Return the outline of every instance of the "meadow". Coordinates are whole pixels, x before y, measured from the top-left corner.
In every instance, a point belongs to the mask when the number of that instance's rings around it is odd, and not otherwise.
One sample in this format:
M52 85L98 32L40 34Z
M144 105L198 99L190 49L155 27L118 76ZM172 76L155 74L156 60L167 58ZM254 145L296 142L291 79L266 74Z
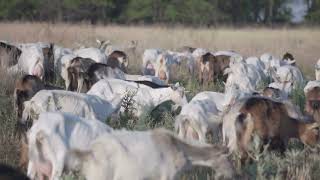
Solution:
M286 52L292 53L296 59L299 66L308 80L314 79L314 65L320 57L320 28L297 28L293 29L287 28L274 29L249 27L240 29L227 27L215 28L191 28L178 26L174 27L154 26L120 26L116 25L104 26L93 26L85 24L73 24L21 23L0 23L0 40L25 43L30 42L51 42L65 47L76 48L82 46L97 47L96 39L103 40L109 40L116 45L126 44L132 40L138 40L138 46L135 54L129 57L129 71L133 73L140 73L141 55L146 48L158 48L174 50L182 46L203 47L212 51L225 50L233 50L240 53L245 57L254 56L259 56L265 52L269 52L279 57ZM317 149L311 149L302 145L296 141L292 141L284 156L273 152L267 152L259 153L257 146L259 142L255 141L252 146L253 163L240 168L235 155L233 158L239 174L239 179L320 179L320 157ZM15 77L7 74L5 67L0 67L0 162L16 166L18 162L18 141L14 134L15 115L12 104L12 99ZM173 130L174 115L163 108L159 108L159 114L146 114L142 124L138 124L135 119L126 114L121 118L121 122L112 126L118 128L122 127L141 130L163 126ZM174 81L180 81L190 91L189 98L205 89L219 91L223 91L223 86L219 84L201 88L195 79L179 68L175 74ZM197 168L182 175L180 179L212 179L212 171L205 168ZM293 101L303 109L304 97L302 89L297 89L293 96ZM64 179L78 179L73 175L67 175Z

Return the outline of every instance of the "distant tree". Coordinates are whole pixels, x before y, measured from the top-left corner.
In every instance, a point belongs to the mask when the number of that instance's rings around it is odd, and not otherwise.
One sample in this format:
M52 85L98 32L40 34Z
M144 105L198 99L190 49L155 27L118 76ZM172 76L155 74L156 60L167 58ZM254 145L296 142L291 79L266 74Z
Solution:
M125 16L127 21L151 23L163 22L164 23L181 23L190 25L197 24L211 24L217 21L222 17L220 12L210 1L206 0L129 0L128 6L126 7Z
M37 8L38 10L37 4L38 6L38 1L36 0L9 0L11 1L5 0L0 0L0 17L1 19L12 20L31 20L35 18L37 14Z
M255 1L249 0L218 0L218 8L226 14L230 15L230 18L233 24L242 23L260 23L271 24L274 22L286 22L290 21L291 15L290 9L285 6L288 0L253 0Z
M146 23L161 23L193 25L231 24L239 24L262 23L268 24L288 22L291 17L291 11L285 6L288 0L9 0L0 0L0 20L17 20L40 21L63 21L72 22L87 21L93 24L98 23L135 23L139 22ZM318 19L320 13L318 12L320 0L314 0L310 5L310 11L308 15L308 20L315 21Z
M64 0L63 3L65 9L64 13L65 11L64 19L71 21L78 21L85 20L89 21L93 24L97 23L99 21L111 21L112 17L108 15L110 15L114 6L114 1L112 0Z
M318 24L320 24L320 0L313 0L311 1L309 0L307 1L308 5L308 12L306 16L307 21L311 23Z

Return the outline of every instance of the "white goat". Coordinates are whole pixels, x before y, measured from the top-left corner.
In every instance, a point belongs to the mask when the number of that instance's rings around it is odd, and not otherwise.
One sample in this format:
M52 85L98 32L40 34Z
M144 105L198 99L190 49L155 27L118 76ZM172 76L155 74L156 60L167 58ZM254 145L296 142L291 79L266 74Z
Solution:
M122 131L114 131L110 133L106 133L98 138L93 144L91 150L86 152L81 151L76 153L82 163L82 171L87 180L104 180L129 179L133 180L152 179L170 180L177 179L179 174L195 166L206 166L215 169L215 179L224 178L230 179L234 178L234 169L229 159L228 161L226 148L217 145L199 144L190 144L179 139L167 130L160 129L142 132L120 130Z
M283 87L288 86L287 90L288 94L290 94L292 90L292 89L302 87L304 87L304 80L303 76L301 72L297 67L289 65L285 65L276 69L276 72L272 71L270 72L273 74L271 74L273 78L276 83L282 84Z
M41 113L37 121L28 132L28 146L29 152L28 175L31 179L35 179L36 174L41 180L45 175L52 180L56 180L60 179L64 170L77 170L77 166L68 154L72 149L85 150L89 149L91 142L101 134L113 131L110 127L100 121L84 119L67 113Z
M140 116L147 108L153 108L165 101L171 100L177 104L182 106L188 102L185 95L184 88L177 84L172 87L160 88L154 89L148 86L140 84L134 82L130 82L117 79L103 79L94 84L91 89L86 93L90 95L95 95L100 97L105 100L109 101L117 97L123 97L130 93L134 94L133 99L136 105L134 106L136 109L136 116Z
M59 73L61 77L65 82L65 88L67 89L69 86L71 82L70 83L70 78L68 77L69 75L68 76L68 71L67 71L70 66L71 62L75 57L76 59L76 55L72 54L65 54L67 55L63 55L60 60L59 64L60 64L57 69L57 73Z
M18 61L17 68L23 72L28 74L30 75L34 75L42 79L44 78L44 57L42 49L42 47L34 45L30 46L23 46L23 48L21 48L22 52Z
M142 71L144 75L155 75L155 67L158 56L159 55L163 52L162 50L158 49L146 49L143 54L142 57Z
M183 63L190 74L193 74L195 70L196 66L196 61L192 53L188 52L182 52L166 51L170 56L171 54L172 64L182 65L181 64Z
M240 59L235 56L234 55L231 59L230 64L230 68L225 69L225 74L228 74L228 76L226 84L226 90L234 85L238 86L240 90L244 92L249 93L255 92L258 87L261 83L263 79L260 73L259 72L253 65L247 64L245 62L237 60L235 59Z
M231 91L225 93L209 92L207 91L199 93L187 104L183 106L181 112L177 117L175 123L175 128L179 135L179 137L192 140L198 140L202 142L206 142L206 134L209 132L216 135L218 134L219 127L222 123L222 120L220 116L224 109L235 103L236 100L245 96L247 94L240 92L235 86L229 90Z
M108 101L97 96L78 93L66 91L58 90L42 90L35 94L31 100L24 102L24 108L21 121L23 124L30 120L32 121L36 119L39 114L43 112L66 112L71 113L78 116L90 119L97 119L101 121L104 121L120 108L120 102L123 100L119 97L115 97L109 101Z
M260 74L263 79L265 79L268 75L266 71L265 70L265 66L264 64L259 58L255 57L248 57L245 61L246 63L251 65L255 67Z

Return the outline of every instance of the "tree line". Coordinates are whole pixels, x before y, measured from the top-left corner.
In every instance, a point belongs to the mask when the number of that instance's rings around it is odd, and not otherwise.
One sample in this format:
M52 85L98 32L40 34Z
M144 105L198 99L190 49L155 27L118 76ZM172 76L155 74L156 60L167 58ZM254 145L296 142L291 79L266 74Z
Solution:
M292 16L291 10L287 5L291 0L9 0L0 0L0 20L5 20L9 21L14 20L39 21L62 22L72 22L87 21L93 24L100 23L106 24L108 23L131 24L141 23L146 24L162 23L169 24L200 25L233 24L276 24L289 23ZM320 23L320 0L305 0L308 5L308 12L306 16L306 22L313 23Z

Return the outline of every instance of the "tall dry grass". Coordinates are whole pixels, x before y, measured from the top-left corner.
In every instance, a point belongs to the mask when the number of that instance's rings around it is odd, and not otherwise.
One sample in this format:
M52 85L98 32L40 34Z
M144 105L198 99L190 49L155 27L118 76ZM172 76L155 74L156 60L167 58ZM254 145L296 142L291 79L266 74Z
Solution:
M0 23L0 39L17 42L33 42L37 41L52 42L68 47L76 47L77 43L89 46L96 46L95 39L108 39L117 44L123 44L127 43L131 40L138 40L139 45L138 50L139 56L147 48L152 48L175 49L184 45L207 48L213 51L222 50L233 50L238 52L245 56L260 56L262 53L269 52L279 57L286 52L291 52L296 58L300 66L309 74L313 75L311 72L313 66L320 57L320 32L319 28L300 28L296 29L286 28L277 29L257 28L243 28L239 29L233 28L209 28L211 29L178 27L171 28L159 26L119 26L115 25L105 26L93 26L85 24L70 25L66 24L28 23L23 23L17 22L15 23ZM140 63L140 57L133 64Z

